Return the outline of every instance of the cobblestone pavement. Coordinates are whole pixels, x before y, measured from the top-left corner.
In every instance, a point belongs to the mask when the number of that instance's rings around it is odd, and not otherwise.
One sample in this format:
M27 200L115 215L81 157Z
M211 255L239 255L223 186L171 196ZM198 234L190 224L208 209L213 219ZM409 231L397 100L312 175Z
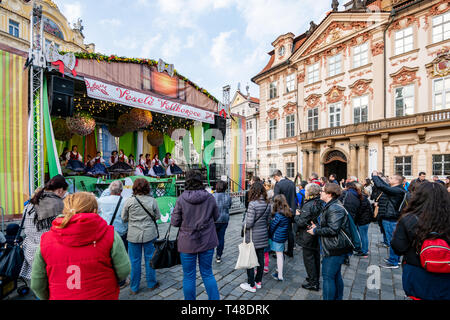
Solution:
M276 259L271 256L269 266L270 272L264 275L261 289L257 289L256 293L245 292L238 286L246 280L246 270L234 270L238 254L238 245L242 240L240 233L242 214L231 215L229 226L226 232L225 247L220 265L213 261L213 271L218 284L221 299L228 300L322 300L322 289L318 292L305 290L301 286L306 276L306 272L303 264L301 248L296 245L293 258L285 257L284 274L285 281L281 282L274 280L271 276L276 267ZM368 258L362 258L354 256L350 257L350 266L343 265L342 270L344 285L344 300L404 300L405 296L402 287L402 269L384 269L378 267L388 255L388 249L383 247L379 248L377 244L382 240L378 225L371 223L369 230L370 253ZM142 275L140 289L137 295L130 295L129 287L122 288L119 299L124 300L184 300L182 286L183 273L180 265L172 268L156 271L157 277L160 287L154 290L146 289L145 284L145 267L143 263ZM197 268L197 300L207 300L207 295L200 274ZM379 287L375 289L367 287L368 278L377 273L379 271ZM19 297L15 294L11 294L8 299L34 299L33 294L29 294L25 297ZM160 234L164 235L169 224L160 225ZM171 232L172 238L176 236L177 228L172 228ZM372 271L368 274L368 268Z

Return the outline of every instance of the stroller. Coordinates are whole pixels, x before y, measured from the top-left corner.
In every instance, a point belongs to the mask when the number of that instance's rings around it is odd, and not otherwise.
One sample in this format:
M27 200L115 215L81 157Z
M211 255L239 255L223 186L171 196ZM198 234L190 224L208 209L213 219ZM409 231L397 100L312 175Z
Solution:
M6 242L1 244L0 253L0 300L4 299L16 289L19 296L24 296L29 293L30 290L25 280L19 276L22 265L23 264L24 256L22 245L23 241L23 237L20 236L23 226L25 218L24 214L20 226L14 223L7 226L5 238ZM19 280L25 285L18 287Z

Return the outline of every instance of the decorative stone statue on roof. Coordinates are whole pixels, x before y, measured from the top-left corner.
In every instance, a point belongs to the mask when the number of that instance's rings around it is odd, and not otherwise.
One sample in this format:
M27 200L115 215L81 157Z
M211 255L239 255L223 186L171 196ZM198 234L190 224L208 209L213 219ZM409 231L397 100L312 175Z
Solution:
M337 12L338 10L339 5L339 1L337 0L332 0L332 6L331 4L332 10L333 12Z
M365 10L367 5L367 0L353 0L353 5L352 10Z
M310 28L306 33L308 36L312 34L317 27L317 25L313 22L315 21L311 21L310 24Z
M80 18L78 18L77 22L73 24L73 30L78 30L83 36L82 30L83 32L84 26L82 24L82 19Z

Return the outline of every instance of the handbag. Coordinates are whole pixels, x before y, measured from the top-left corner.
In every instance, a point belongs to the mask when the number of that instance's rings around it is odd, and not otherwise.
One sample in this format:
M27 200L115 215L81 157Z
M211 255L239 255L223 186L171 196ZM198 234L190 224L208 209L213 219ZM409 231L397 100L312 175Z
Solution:
M378 215L379 207L379 206L377 206L379 205L375 206L374 211L374 219L375 221ZM383 191L377 198L375 201L377 204L379 200L383 193Z
M177 236L175 240L169 240L171 226L169 223L169 227L164 238L161 240L157 240L154 242L155 250L153 254L152 258L150 262L150 266L154 269L161 269L168 268L172 267L181 263L181 259L180 254L177 247L177 241L179 230L178 231Z
M257 257L256 252L253 241L252 240L252 229L250 229L250 242L248 243L245 242L245 236L242 243L238 245L239 249L239 254L235 269L251 269L255 267L259 266L258 258ZM244 233L245 235L245 231L246 225L244 225Z
M17 241L19 237L24 224L26 214L23 214L21 224L14 240L14 244L5 244L1 251L0 260L0 276L9 277L15 279L19 277L22 266L24 259L24 254L22 244Z

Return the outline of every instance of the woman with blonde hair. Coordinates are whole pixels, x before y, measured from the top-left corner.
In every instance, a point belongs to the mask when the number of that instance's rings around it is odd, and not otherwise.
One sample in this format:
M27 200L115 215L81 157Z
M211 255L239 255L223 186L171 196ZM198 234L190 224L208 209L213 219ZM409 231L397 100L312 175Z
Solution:
M53 222L50 231L43 234L32 266L31 287L40 300L118 300L119 292L119 282L125 280L130 272L130 263L122 240L119 234L114 231L114 227L107 224L105 220L97 214L98 208L95 196L91 193L80 192L67 196L64 200L64 206L63 215L58 216Z

